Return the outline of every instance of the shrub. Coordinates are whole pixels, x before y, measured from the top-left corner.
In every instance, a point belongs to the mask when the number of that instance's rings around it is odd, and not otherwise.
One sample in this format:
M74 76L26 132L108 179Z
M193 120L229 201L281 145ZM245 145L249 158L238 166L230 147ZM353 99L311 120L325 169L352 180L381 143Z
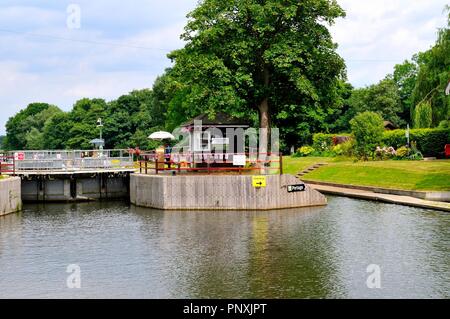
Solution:
M356 155L365 160L367 160L369 156L374 154L374 150L381 142L383 136L384 128L383 121L382 117L378 113L367 111L362 113L357 114L350 122L353 134L355 137L355 147Z
M322 152L323 151L327 151L331 149L333 145L333 140L334 134L317 133L313 135L313 148L318 151Z
M342 144L337 144L339 145L334 146L332 149L333 152L337 155L342 155L343 153L343 151Z
M342 155L350 157L353 157L355 154L355 143L354 139L350 139L350 140L344 143L339 145L341 147L342 151Z
M415 142L412 142L411 145L411 150L410 154L408 158L412 160L419 160L423 159L423 157L422 153L418 150Z
M332 150L328 150L321 152L322 153L316 155L316 156L327 157L335 157L337 154Z
M441 129L450 129L450 120L444 120L440 122L438 128Z
M298 155L301 156L308 156L312 154L315 150L313 147L309 146L303 146L297 150Z
M348 134L333 134L317 133L313 135L313 147L316 151L311 155L317 156L332 157L338 155L342 155L339 146L336 150L341 153L339 154L335 153L335 148L340 145L346 144L352 137ZM346 140L347 142L341 143Z
M396 152L396 157L400 159L403 159L408 157L410 153L410 149L408 147L404 146L403 146L399 148L398 148Z
M396 157L397 153L395 149L392 147L385 147L381 148L378 146L375 151L375 154L376 158L383 160L390 159Z
M414 129L410 131L410 142L416 142L418 151L427 156L438 157L443 154L445 144L450 144L450 129ZM382 141L383 145L388 145L397 148L407 145L407 140L405 134L405 130L394 130L384 132Z
M418 104L415 109L414 116L414 127L417 128L430 128L432 123L432 109L431 104L429 101L425 101Z

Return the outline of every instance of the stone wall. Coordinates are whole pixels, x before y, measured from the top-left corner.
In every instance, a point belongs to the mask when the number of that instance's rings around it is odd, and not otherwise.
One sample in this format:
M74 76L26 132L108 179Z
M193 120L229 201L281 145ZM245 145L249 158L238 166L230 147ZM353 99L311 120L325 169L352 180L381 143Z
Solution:
M22 209L21 190L21 179L17 177L11 177L4 179L0 179L0 216L19 211Z
M171 210L185 209L190 210L203 210L207 209L220 210L265 210L304 207L327 205L326 197L317 191L307 186L305 191L301 192L289 193L287 186L302 183L292 175L277 175L267 176L267 187L255 188L252 184L252 176L238 176L196 175L174 176L132 174L130 184L130 202L138 206Z

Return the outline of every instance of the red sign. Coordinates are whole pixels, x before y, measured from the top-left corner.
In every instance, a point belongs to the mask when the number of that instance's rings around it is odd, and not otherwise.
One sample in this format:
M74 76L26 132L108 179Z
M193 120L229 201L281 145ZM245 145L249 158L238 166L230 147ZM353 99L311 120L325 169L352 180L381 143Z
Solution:
M25 160L25 153L21 152L17 152L19 153L15 153L15 160L17 161L21 161Z

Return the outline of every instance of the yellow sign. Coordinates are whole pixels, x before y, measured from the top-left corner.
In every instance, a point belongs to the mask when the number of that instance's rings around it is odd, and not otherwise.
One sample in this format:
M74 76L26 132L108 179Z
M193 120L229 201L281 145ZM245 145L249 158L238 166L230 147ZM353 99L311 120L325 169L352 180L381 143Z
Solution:
M253 187L257 188L266 187L267 183L266 182L266 176L252 176L252 183Z

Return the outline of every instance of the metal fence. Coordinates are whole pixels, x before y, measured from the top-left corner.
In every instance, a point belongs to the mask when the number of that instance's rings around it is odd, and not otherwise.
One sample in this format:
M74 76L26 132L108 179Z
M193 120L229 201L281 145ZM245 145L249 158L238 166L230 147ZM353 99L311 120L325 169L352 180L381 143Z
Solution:
M42 150L37 151L14 151L8 153L9 158L12 158L15 163L15 168L16 172L31 171L61 171L65 172L78 171L86 171L104 169L115 169L134 168L133 155L127 150L75 150L71 151L65 150L58 151Z
M8 156L1 154L0 155L0 175L4 175L2 174L9 175L15 175L15 161L14 157Z

